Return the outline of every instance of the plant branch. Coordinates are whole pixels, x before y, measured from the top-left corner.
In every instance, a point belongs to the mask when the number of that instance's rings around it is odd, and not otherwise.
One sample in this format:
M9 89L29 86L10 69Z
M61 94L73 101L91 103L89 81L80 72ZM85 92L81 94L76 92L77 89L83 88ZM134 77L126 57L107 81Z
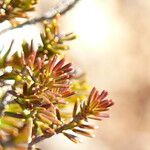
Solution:
M21 28L26 25L36 24L37 23L47 19L52 19L57 13L64 14L69 10L73 8L78 1L79 3L79 0L62 0L62 1L57 4L57 5L52 8L46 13L42 16L40 17L35 18L27 21L21 24L16 27L10 27L5 29L0 32L0 35L6 32L14 29Z
M44 140L45 139L52 137L54 134L45 134L43 135L38 137L34 139L33 139L31 143L29 143L28 148L28 150L31 150L33 145L34 145ZM73 123L73 121L59 128L55 131L56 133L57 134L62 133L63 130L65 130L71 126L69 125Z
M61 133L65 130L71 129L78 126L78 123L79 121L84 119L84 118L79 112L72 121L67 124L66 124L55 130L55 133L57 134ZM56 135L54 134L44 134L44 135L37 137L30 142L28 146L28 150L32 150L32 146L44 140L53 136L54 135Z

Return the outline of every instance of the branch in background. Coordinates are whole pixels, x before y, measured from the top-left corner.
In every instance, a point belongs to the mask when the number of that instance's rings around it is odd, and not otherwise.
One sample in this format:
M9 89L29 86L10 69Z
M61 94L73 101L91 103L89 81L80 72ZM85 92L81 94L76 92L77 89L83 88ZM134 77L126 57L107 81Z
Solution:
M21 24L16 27L10 27L5 29L0 32L0 35L6 32L14 29L21 28L26 25L29 25L37 23L47 19L51 19L54 18L57 13L64 14L69 10L74 7L77 2L79 2L79 0L62 0L62 1L58 3L55 7L51 8L48 12L43 15L43 16L29 20Z
M36 3L37 5L38 0L1 0L0 3L0 23L5 21L7 20L13 25L11 26L16 26L20 24L16 19L17 18L25 18L27 19L28 17L27 12L32 11L34 10Z

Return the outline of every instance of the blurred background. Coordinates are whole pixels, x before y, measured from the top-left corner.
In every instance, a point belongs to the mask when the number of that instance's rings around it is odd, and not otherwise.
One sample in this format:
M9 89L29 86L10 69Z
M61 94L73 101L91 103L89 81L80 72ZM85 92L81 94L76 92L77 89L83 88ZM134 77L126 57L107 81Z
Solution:
M45 150L59 150L57 149L66 150L116 150L150 150L150 72L150 23L149 19L150 11L150 0L81 0L72 10L67 12L61 19L61 27L63 32L72 32L72 31L78 35L78 39L70 43L71 49L68 56L73 62L79 66L86 72L90 82L94 86L96 86L100 91L104 89L109 91L109 96L114 100L115 104L110 112L111 116L110 119L106 119L99 123L99 128L96 132L96 138L92 139L83 138L83 143L76 145L60 134L39 144L40 147ZM12 38L16 39L14 49L20 49L18 44L23 39L29 40L34 38L35 42L39 42L39 25L34 26L27 26L21 29L14 30L0 36L0 48L7 47ZM37 13L32 15L38 16L48 11L51 7L56 5L59 0L53 0L53 2L48 0L42 0L38 6ZM1 25L1 29L7 26ZM8 39L9 36L10 41Z

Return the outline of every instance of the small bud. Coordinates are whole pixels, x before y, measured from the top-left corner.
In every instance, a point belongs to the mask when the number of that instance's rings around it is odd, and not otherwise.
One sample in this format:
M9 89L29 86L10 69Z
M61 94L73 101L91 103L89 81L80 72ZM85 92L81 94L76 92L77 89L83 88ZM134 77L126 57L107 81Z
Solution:
M86 124L82 124L78 126L81 128L86 129L98 129L98 126L90 125Z
M69 139L75 143L81 143L81 141L77 136L67 133L63 132L64 135Z
M90 119L101 121L102 119L102 118L90 115L90 116L87 117Z
M75 34L71 33L69 34L68 34L61 38L62 41L67 41L76 39L77 36Z
M73 112L73 118L76 116L78 107L78 102L77 99L74 105Z
M81 135L93 138L95 137L95 135L89 132L83 130L77 129L73 129L72 131L78 134L82 134Z

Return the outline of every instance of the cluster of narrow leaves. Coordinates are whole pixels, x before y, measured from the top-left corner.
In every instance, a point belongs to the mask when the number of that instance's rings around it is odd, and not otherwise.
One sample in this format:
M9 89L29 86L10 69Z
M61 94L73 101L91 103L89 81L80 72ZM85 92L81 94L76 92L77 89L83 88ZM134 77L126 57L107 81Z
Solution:
M61 34L60 31L60 25L58 23L59 17L60 19L60 14L57 14L55 18L55 19L52 20L51 24L48 23L50 22L45 21L43 22L44 26L44 33L41 33L41 40L43 45L38 48L40 54L41 52L43 56L43 53L49 56L51 56L53 54L61 54L62 56L62 53L68 50L69 50L69 46L64 44L65 41L69 41L75 39L76 37L76 35L72 33L66 34Z
M69 48L63 43L67 40L71 40L75 38L75 34L60 34L57 19L55 19L50 23L48 22L44 23L44 33L41 34L42 43L36 51L31 40L31 44L24 42L22 45L22 52L20 56L16 51L9 59L9 55L13 42L5 55L1 56L0 63L1 74L0 77L0 83L2 87L6 86L9 88L1 96L0 105L1 109L0 114L0 149L6 148L12 146L16 148L22 144L26 144L27 148L32 150L32 146L42 140L52 136L55 134L62 133L71 140L76 143L81 142L77 135L79 134L90 137L94 136L93 134L85 129L94 129L97 127L90 124L88 119L100 120L104 117L108 117L108 115L101 112L108 110L113 104L112 100L106 99L107 93L105 90L100 94L94 87L88 96L89 87L83 76L78 74L73 68L71 63L66 63L64 56L64 50Z
M18 22L17 23L16 18L28 18L28 16L26 12L31 11L33 11L36 4L37 4L38 0L4 0L0 1L0 22L2 22L6 20L10 21L10 22L13 26L17 26Z
M74 133L89 137L95 137L95 135L91 132L88 130L95 129L99 126L92 125L89 123L89 119L98 120L102 120L102 118L106 118L110 116L109 115L102 112L107 111L108 111L110 106L111 106L114 104L112 100L106 99L106 96L109 94L105 91L102 91L99 95L99 92L95 89L97 88L93 88L88 98L80 103L78 103L78 101L75 102L72 116L73 118L73 119L68 125L67 130L69 129L74 132L70 133L63 131L63 134L71 140L76 143L80 142L80 140L77 135L74 134Z

